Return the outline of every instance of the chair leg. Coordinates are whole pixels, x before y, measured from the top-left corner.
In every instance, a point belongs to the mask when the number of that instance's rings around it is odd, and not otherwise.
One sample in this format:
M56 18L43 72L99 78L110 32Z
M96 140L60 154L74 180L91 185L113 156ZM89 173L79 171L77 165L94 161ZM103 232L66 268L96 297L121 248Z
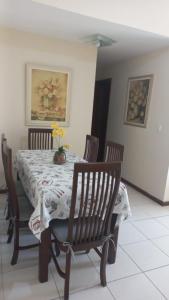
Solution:
M10 218L10 211L9 198L7 201L6 215L6 220L9 220Z
M15 221L14 228L14 247L13 254L11 262L11 265L15 265L17 263L19 252L19 224L16 222Z
M105 287L107 285L106 278L106 266L108 253L108 249L109 241L107 241L104 245L102 250L102 254L100 266L100 275L101 285Z
M7 232L8 236L7 243L11 243L11 242L13 235L14 226L12 221L10 219Z
M71 260L71 254L70 252L66 254L66 270L65 274L66 272L65 277L66 275L65 279L64 294L64 300L68 300L69 298L69 288L70 276Z

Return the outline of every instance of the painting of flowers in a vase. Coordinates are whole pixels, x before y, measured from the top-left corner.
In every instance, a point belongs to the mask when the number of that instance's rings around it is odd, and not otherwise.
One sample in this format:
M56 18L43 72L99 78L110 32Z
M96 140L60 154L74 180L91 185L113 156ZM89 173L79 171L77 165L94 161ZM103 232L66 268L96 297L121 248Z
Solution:
M142 76L130 78L128 79L127 98L125 114L125 119L124 123L130 125L138 126L142 127L146 127L147 122L149 105L150 101L151 91L152 87L153 75L145 75L147 76Z
M56 121L60 123L61 126L68 126L69 119L70 85L70 71L60 68L46 67L44 66L32 65L28 64L27 67L27 98L26 117L26 121L27 125L50 126L51 121Z

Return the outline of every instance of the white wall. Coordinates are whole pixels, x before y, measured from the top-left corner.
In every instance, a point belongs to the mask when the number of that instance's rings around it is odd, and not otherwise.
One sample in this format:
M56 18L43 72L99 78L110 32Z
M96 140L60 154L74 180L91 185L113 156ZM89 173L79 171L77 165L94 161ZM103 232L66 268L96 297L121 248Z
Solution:
M169 1L167 0L116 0L106 0L102 1L94 0L85 0L87 1L77 0L33 0L33 1L57 7L58 8L74 12L80 14L96 18L114 23L120 24L136 28L142 30L163 35L169 36Z
M97 53L94 47L58 40L51 39L36 35L0 28L0 135L3 131L8 139L9 143L15 151L20 148L27 148L27 133L28 127L25 126L25 87L26 83L25 72L25 63L32 63L41 64L49 66L56 66L67 67L72 70L71 95L70 127L67 128L66 141L72 145L71 150L82 156L84 150L85 134L90 133L91 125L95 76L96 61ZM2 165L0 161L0 175L2 175Z
M112 77L111 97L108 122L107 138L118 142L124 144L125 148L124 161L122 175L124 178L145 190L163 201L169 201L169 191L164 194L166 186L169 162L169 48L160 52L145 56L136 58L132 60L115 65L108 70L103 71L97 74L97 79ZM138 76L148 74L154 74L154 79L152 93L148 117L147 128L142 128L125 125L123 123L124 115L127 84L128 77ZM163 126L161 132L159 132L159 126Z

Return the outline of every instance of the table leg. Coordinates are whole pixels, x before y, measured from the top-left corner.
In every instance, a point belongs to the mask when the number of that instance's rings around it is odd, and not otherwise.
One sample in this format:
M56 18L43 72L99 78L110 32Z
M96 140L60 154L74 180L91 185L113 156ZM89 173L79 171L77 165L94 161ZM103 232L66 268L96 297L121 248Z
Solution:
M111 233L113 233L114 234L113 243L111 241L109 242L108 259L108 263L110 264L114 264L116 260L117 244L118 240L119 224L117 222L117 216L118 216L117 214L113 214L112 216L111 227Z
M48 228L44 230L41 235L41 241L39 247L39 280L42 284L43 283L48 281L48 267L50 256L50 236L50 232L49 228Z

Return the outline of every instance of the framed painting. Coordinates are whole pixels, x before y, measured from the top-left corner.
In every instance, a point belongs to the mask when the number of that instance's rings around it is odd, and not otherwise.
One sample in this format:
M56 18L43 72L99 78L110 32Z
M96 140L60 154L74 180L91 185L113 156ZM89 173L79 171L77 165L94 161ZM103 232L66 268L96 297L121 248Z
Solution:
M152 86L153 79L153 75L151 74L152 75L148 75L136 77L132 77L128 79L127 95L125 111L124 124L142 127L146 127L147 124L148 112L150 101Z
M70 102L70 70L62 68L49 67L40 65L30 64L26 64L26 71L27 82L26 91L26 125L33 126L50 127L51 122L55 121L59 123L60 126L69 126Z

